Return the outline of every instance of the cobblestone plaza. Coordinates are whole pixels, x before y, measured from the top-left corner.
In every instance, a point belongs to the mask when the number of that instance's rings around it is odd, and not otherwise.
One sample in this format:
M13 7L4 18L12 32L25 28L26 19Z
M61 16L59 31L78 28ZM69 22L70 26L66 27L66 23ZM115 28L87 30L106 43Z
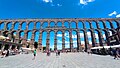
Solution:
M118 68L120 67L119 63L120 65L120 60L116 60L112 58L114 57L108 56L103 56L97 55L91 54L93 55L89 55L86 53L63 53L59 56L56 56L55 53L52 53L51 56L46 56L46 54L44 53L38 53L36 59L34 60L32 60L33 56L32 54L22 54L14 56L12 56L4 58L0 58L0 68Z

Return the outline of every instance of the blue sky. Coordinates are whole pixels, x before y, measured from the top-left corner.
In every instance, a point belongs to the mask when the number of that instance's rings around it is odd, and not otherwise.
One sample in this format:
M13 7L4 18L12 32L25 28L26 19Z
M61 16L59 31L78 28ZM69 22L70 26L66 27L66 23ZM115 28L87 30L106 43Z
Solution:
M27 18L116 18L120 17L120 2L117 0L0 0L0 19L10 19ZM45 41L44 39L43 44L45 47ZM73 37L77 37L74 35L75 33L73 32ZM66 37L68 37L68 36L66 32ZM59 43L62 40L58 40ZM51 48L53 45L55 44L51 44ZM51 37L54 33L50 35ZM3 26L2 26L0 27L5 27ZM60 37L59 35L58 37ZM89 35L89 32L88 33Z
M95 18L99 18L103 17L101 18L115 17L120 14L120 8L119 10L120 5L118 1L119 0L111 0L113 1L107 0L0 0L0 10L1 8L0 15L0 19L13 18L92 18L90 17ZM111 13L115 11L118 13L112 15L112 16L107 15Z

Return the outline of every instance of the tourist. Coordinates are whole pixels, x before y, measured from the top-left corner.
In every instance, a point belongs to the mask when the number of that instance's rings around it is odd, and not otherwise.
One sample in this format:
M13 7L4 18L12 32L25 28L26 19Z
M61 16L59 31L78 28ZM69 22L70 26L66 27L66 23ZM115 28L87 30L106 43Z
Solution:
M66 54L68 52L66 49Z
M56 56L58 56L58 52L59 51L55 50L56 54Z
M36 55L36 49L34 49L33 54L34 56L33 61L35 59Z
M120 49L118 47L116 50L116 54L117 60L120 56L119 51Z
M9 55L9 50L8 48L6 55L7 58Z
M114 59L118 58L116 59L118 59L120 55L119 54L119 48L116 48L116 50L113 50Z
M90 54L92 54L91 49L87 49L87 53Z
M47 53L47 56L50 56L50 51L48 49Z
M60 56L60 51L58 51L58 55Z

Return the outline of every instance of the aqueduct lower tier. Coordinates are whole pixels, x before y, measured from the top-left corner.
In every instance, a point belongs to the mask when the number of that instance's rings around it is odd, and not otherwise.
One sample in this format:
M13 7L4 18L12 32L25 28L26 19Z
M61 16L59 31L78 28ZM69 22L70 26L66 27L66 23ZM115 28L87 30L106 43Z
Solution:
M56 35L58 31L61 31L62 33L62 50L66 49L65 48L65 42L64 35L65 31L68 31L69 32L70 42L70 51L74 50L73 49L73 46L72 31L76 31L77 39L77 49L80 50L81 50L80 33L80 31L83 31L84 35L85 43L85 49L86 51L89 47L89 42L88 38L87 31L90 31L91 33L92 41L92 45L93 47L96 46L96 41L95 32L93 31L97 31L98 32L99 42L100 46L104 46L105 45L105 41L103 37L102 32L103 30L105 33L105 34L107 42L111 42L107 38L110 34L109 31L111 31L113 35L116 31L115 28L120 27L120 18L99 18L87 19L73 18L67 19L63 18L63 19L56 18L54 19L20 19L8 20L10 19L4 20L0 20L0 25L4 24L4 28L1 28L0 33L2 35L8 36L10 39L13 38L13 33L16 32L16 36L15 41L12 42L19 43L20 40L22 40L22 44L25 45L26 45L27 40L28 32L32 31L32 35L30 44L33 45L34 43L35 36L35 32L39 32L39 34L40 32L38 41L39 47L41 50L42 48L42 32L46 31L47 33L46 45L46 49L49 50L50 40L50 32L53 31L54 31L55 35L54 36L54 49L57 49L57 35ZM21 36L21 32L24 32L24 38L21 39L20 34ZM29 26L32 22L33 24L33 29L28 29L30 28ZM117 41L120 42L120 37L116 37ZM9 23L11 23L11 27L8 27ZM26 23L26 26L23 26L21 25L23 24ZM18 22L18 26L16 28L15 26ZM39 29L35 26L38 25L40 28ZM103 28L102 28L100 23L102 23ZM67 23L67 26L63 25L66 23ZM72 23L76 25L73 27ZM87 23L89 24L89 28L88 25L85 24ZM111 27L107 27L108 24ZM22 29L22 27L26 28L24 29ZM59 25L61 22L61 26ZM82 28L79 26L83 26ZM51 27L52 22L53 24ZM95 23L95 25L92 24ZM116 26L113 25L117 24L116 25ZM95 26L97 27L94 27ZM109 43L108 44L109 46Z

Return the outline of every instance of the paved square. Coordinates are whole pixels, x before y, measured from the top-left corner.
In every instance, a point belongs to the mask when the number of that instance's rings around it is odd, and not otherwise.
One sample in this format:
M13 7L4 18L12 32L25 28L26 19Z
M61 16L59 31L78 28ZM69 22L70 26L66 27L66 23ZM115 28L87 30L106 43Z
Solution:
M38 53L36 59L34 60L32 60L33 56L33 54L22 54L14 56L12 56L4 58L0 58L0 68L120 68L120 60L114 60L113 57L107 56L91 55L89 55L85 53L64 53L59 56L56 56L55 53L52 53L51 56L46 56L46 54L44 53Z

